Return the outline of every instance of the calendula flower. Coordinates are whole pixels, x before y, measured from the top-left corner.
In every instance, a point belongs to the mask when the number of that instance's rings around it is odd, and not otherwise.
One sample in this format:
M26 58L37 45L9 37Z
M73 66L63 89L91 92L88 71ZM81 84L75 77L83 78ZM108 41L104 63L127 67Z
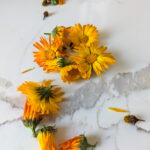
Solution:
M112 53L105 53L105 52L107 49L108 48L103 46L99 47L98 47L96 43L92 43L89 47L83 44L78 47L77 47L73 50L77 53L73 53L74 56L71 56L70 59L71 60L75 62L78 66L78 68L81 74L82 78L86 79L90 79L92 68L98 76L101 76L101 72L104 72L106 68L107 69L110 67L107 65L112 64L116 63L114 57L110 54Z
M133 115L128 115L124 117L124 122L126 123L135 125L138 121L145 121L141 119L140 119Z
M23 122L26 127L31 129L33 133L34 137L35 135L35 129L38 124L41 120L42 119L40 113L35 111L34 109L33 111L33 106L31 105L29 105L29 101L27 100L26 99L24 110L23 118Z
M60 92L61 88L53 85L51 85L52 80L47 80L46 82L44 79L42 84L35 82L31 81L27 82L27 81L20 86L18 87L18 91L20 91L27 96L27 98L29 101L29 105L30 105L34 106L32 107L34 111L41 112L41 114L48 114L52 113L53 114L57 114L60 107L55 103L61 102L63 100L62 96L64 93L65 92Z
M57 26L51 31L53 32L49 33L43 33L46 35L51 35L53 38L56 37L60 38L63 42L64 45L62 46L65 47L70 46L68 45L72 42L71 41L69 37L69 33L71 32L71 27Z
M97 145L92 145L88 144L86 137L83 135L79 136L77 136L71 139L66 141L59 145L60 147L60 149L58 150L85 150L90 147L94 147Z
M47 41L45 37L41 37L40 42L41 43L40 45L37 41L35 44L32 44L40 51L36 51L32 52L34 53L34 59L35 57L34 62L35 62L41 67L43 67L43 70L47 70L47 65L46 61L50 61L53 62L53 61L55 62L58 56L61 56L61 52L62 50L63 44L61 39L57 37L56 36L52 42L51 37L50 35L49 37L49 42ZM55 66L55 70L54 68L53 72L57 72L59 69L59 67L57 66ZM62 51L62 55L64 55L63 53Z
M71 41L74 45L75 46L79 46L79 45L84 43L85 44L89 46L90 46L91 43L96 42L97 42L98 44L99 40L97 40L98 35L98 31L95 26L89 24L81 26L81 24L75 24L74 28L73 26L71 31L70 33L70 37Z
M63 0L58 0L58 4L61 5L62 5L66 2Z
M57 150L57 148L55 143L54 132L57 130L53 127L49 126L50 127L45 127L37 131L38 133L37 132L38 136L37 136L41 149L42 150Z
M72 82L80 78L80 73L78 69L77 65L67 65L69 66L62 67L60 72L62 80L65 82L71 83Z

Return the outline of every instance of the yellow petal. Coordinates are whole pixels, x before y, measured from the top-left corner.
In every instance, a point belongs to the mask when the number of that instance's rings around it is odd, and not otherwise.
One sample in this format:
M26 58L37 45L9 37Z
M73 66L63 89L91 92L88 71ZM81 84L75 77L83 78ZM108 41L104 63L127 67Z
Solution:
M23 74L35 69L35 67L31 67L33 68L30 68L20 73L22 73Z
M127 113L129 111L126 110L117 108L109 107L110 108L106 108L112 111L118 112L122 112Z

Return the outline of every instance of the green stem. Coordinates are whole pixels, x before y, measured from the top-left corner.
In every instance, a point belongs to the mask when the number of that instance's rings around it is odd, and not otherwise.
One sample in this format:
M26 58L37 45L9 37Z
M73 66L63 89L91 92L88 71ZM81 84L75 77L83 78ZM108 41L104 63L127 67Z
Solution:
M97 144L91 145L92 144L87 144L87 147L95 147L96 145Z
M51 35L51 33L44 33L44 35Z

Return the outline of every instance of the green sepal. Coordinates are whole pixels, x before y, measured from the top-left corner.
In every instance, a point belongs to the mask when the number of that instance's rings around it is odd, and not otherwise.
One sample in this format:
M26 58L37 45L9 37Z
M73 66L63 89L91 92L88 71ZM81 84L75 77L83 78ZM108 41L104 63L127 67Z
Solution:
M51 0L51 4L53 5L57 5L58 4L58 0Z
M52 99L53 97L53 95L51 91L49 90L53 87L51 86L47 87L41 87L37 88L37 92L40 96L40 100L42 100L44 98L47 100L45 101L49 101L50 96Z
M55 133L57 131L55 127L56 126L51 126L45 127L45 126L42 128L37 130L36 132L37 136L40 132L44 133L42 132L50 132Z
M59 66L60 67L64 67L71 64L71 62L62 56L60 56L58 62L57 62Z
M44 33L44 35L51 35L51 33Z
M79 146L80 150L86 150L88 148L97 146L96 145L95 143L94 145L88 144L86 137L84 135L80 135L83 136L82 140L80 141L80 145Z
M57 26L52 30L51 35L53 39L56 35L57 31Z
M32 132L34 137L38 136L36 135L36 131L35 130L37 126L42 119L43 118L38 118L40 119L27 120L23 120L23 122L24 126L30 129L31 129Z
M56 36L57 30L57 25L52 31L51 33L44 33L44 35L51 35L52 39L53 38Z

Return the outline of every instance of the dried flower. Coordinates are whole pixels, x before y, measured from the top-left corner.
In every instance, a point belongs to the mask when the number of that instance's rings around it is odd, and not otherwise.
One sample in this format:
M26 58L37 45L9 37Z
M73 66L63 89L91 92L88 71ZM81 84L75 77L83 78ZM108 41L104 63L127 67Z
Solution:
M49 6L47 5L51 4L50 0L43 0L42 5L43 6Z
M81 136L77 136L71 139L66 141L59 145L60 146L60 150L85 150L90 147L94 147L97 145L92 145L88 144L86 137L83 135L79 135Z
M49 15L48 11L44 11L43 15L43 17L44 15L43 20L47 17L49 16Z
M18 91L20 91L27 96L27 98L29 101L29 105L31 105L33 106L32 109L37 112L41 112L41 114L48 114L52 113L53 114L57 114L60 107L55 103L61 102L63 100L62 96L64 93L65 92L60 92L61 88L53 85L51 85L52 80L47 80L46 82L44 79L42 84L35 82L29 81L28 83L27 81L20 86L18 87Z
M138 121L145 121L143 120L142 120L133 115L128 115L124 117L124 118L125 123L127 123L135 125Z

